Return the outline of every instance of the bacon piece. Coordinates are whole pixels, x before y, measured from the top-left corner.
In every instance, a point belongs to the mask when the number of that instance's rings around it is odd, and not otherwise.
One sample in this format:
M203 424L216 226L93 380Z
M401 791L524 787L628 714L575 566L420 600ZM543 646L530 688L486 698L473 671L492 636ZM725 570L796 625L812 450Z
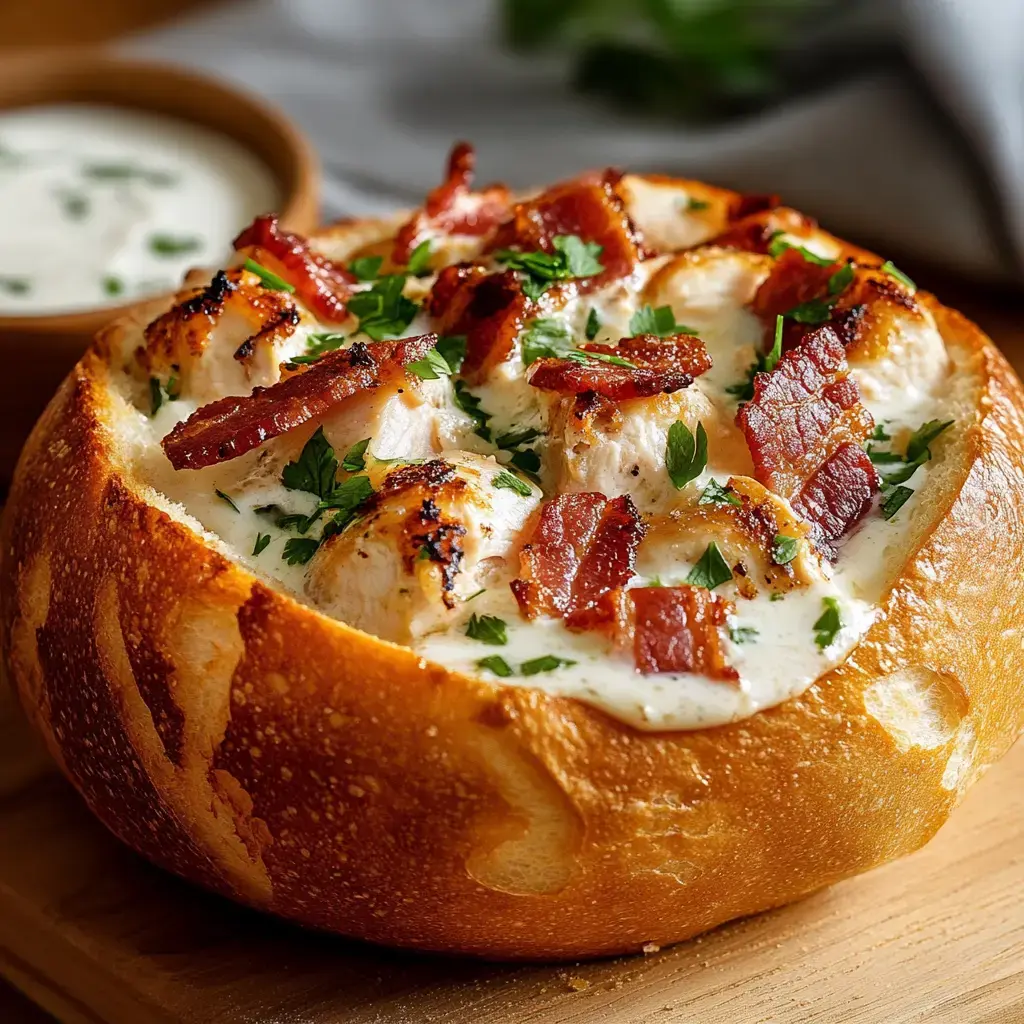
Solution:
M613 172L607 172L599 179L588 177L555 186L533 199L517 204L510 219L498 229L487 250L511 249L554 253L553 239L559 235L578 235L583 241L601 244L603 251L598 257L604 268L600 274L577 281L581 292L587 292L628 275L641 257L641 242L638 233L613 186L616 177Z
M842 341L832 326L826 324L810 332L798 347L784 353L773 371L754 376L754 397L740 409L736 421L745 434L758 481L789 500L811 522L814 539L827 550L867 509L871 496L878 488L878 476L868 458L853 458L849 446L860 448L875 424L869 412L861 405L858 385L849 375Z
M797 306L814 299L826 296L829 279L844 265L838 261L824 266L805 260L797 248L790 248L783 251L776 261L769 275L758 289L751 305L752 311L773 324L777 315L784 315Z
M607 623L613 618L616 594L634 576L635 554L646 529L631 498L627 494L610 500L600 493L566 493L558 495L542 506L536 528L521 553L521 577L511 582L511 588L524 615L531 619L543 614L563 618L569 628L586 629Z
M415 213L398 231L392 253L392 261L399 265L407 264L412 252L429 230L449 235L483 236L493 230L509 214L510 192L504 185L494 184L477 193L471 190L475 166L475 151L469 143L461 142L455 144L449 155L445 181L429 193L423 208Z
M728 206L728 216L731 221L739 220L755 214L772 210L778 207L780 203L780 197L776 194L767 194L756 193L752 194L740 194L730 200Z
M349 297L355 278L347 270L311 249L307 240L295 234L279 229L277 215L267 214L256 218L251 225L242 231L234 241L234 248L239 251L246 251L256 262L277 273L295 287L297 295L319 319L330 322L341 322L348 316L344 301Z
M737 684L739 679L738 672L726 663L722 632L731 603L706 589L687 585L673 587L648 587L626 591L635 613L634 640L634 658L637 669L644 674L667 672L690 672Z
M482 382L492 368L508 357L523 326L529 304L513 271L490 274L482 267L459 263L443 269L434 284L428 303L429 313L437 320L436 327L440 335L465 335L467 340L466 354L461 370L462 376L471 384Z
M569 395L593 392L607 398L621 400L671 393L690 386L696 377L710 369L712 363L704 343L698 338L684 334L662 339L651 334L624 339L616 346L589 344L583 346L583 351L622 358L636 365L630 368L598 360L581 361L557 358L538 359L531 369L529 382L537 388Z
M376 387L401 373L404 365L422 358L437 342L437 335L425 335L416 338L366 344L356 343L349 348L329 352L304 369L268 388L257 388L249 396L227 396L201 408L175 427L161 443L174 469L196 469L237 458L267 441L322 415L334 405L352 396Z

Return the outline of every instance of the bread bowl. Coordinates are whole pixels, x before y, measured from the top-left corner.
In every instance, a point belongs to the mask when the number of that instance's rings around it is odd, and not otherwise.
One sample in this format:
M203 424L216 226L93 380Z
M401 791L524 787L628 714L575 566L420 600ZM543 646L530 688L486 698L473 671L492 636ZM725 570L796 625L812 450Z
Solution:
M516 201L500 188L470 191L471 150L457 146L444 184L413 214L330 226L306 244L264 218L240 237L238 267L194 276L176 302L108 326L53 399L22 455L4 522L2 615L5 661L26 713L96 816L145 857L203 886L302 924L389 945L507 959L576 958L650 949L785 902L918 848L940 827L972 781L1005 752L1024 726L1024 699L1015 683L1022 645L1022 387L982 332L874 255L840 241L773 199L744 197L693 182L603 172ZM412 265L402 290L378 301L393 271ZM439 345L421 327L468 340ZM520 454L531 430L537 460Z

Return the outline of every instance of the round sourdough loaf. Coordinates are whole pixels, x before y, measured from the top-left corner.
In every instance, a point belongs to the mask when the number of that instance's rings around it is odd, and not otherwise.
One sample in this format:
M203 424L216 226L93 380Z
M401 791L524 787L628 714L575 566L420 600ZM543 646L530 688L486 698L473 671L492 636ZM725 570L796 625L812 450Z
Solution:
M256 578L134 473L102 340L76 365L38 424L21 458L4 518L2 576L3 647L10 679L54 758L102 823L144 857L213 891L303 924L379 943L493 958L575 958L625 952L679 941L735 917L769 909L919 848L937 831L976 777L1006 752L1024 726L1020 673L1024 638L1024 393L1002 356L973 324L919 292L936 319L957 374L970 384L917 514L913 546L899 558L879 619L844 661L795 698L730 725L696 731L640 732L579 701L467 677L325 616ZM317 241L325 250L380 241L399 221L336 225Z

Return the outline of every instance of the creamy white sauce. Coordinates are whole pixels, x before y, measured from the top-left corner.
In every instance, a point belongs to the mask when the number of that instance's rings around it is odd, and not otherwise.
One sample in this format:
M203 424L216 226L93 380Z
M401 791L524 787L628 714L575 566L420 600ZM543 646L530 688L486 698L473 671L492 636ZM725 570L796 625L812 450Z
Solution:
M642 675L635 670L631 650L596 632L570 632L557 620L524 619L507 584L518 572L518 545L487 552L486 585L479 594L463 579L455 592L464 599L409 643L424 658L505 685L524 685L585 701L640 729L692 729L738 720L803 692L819 676L842 661L879 616L879 603L914 542L914 511L935 464L925 464L908 483L916 492L890 521L875 507L844 541L834 566L822 564L819 576L776 597L763 585L755 598L744 597L734 579L715 590L734 604L725 655L740 677L737 685L689 674ZM580 464L576 480L555 436L530 443L545 458L541 476L547 498L564 489L643 495L643 510L661 514L690 505L708 482L751 473L749 454L734 424L737 400L727 389L742 380L762 337L762 324L745 308L768 269L760 258L718 250L704 261L680 264L667 280L655 277L670 258L647 261L628 279L546 314L564 320L579 339L591 308L603 323L596 341L611 343L628 334L631 315L646 302L671 305L678 321L698 330L716 364L686 392L711 437L707 468L681 492L673 489L664 465L665 424L646 414L642 403L623 409L612 434L598 440L598 456ZM281 513L309 513L316 499L281 486L280 467L300 449L302 438L281 438L238 460L195 473L173 472L157 446L160 439L195 407L187 397L164 405L154 417L132 410L134 461L145 478L245 566L311 605L309 566L287 564L281 555L292 533L275 525ZM478 451L509 459L475 434L473 421L456 408L449 380L427 381L414 416L383 400L369 409L341 408L323 423L340 459L348 443L370 436L369 456L446 457L456 464ZM908 434L926 420L951 418L964 406L962 374L952 387L943 342L929 316L919 314L899 336L899 358L923 369L908 386L891 359L854 368L868 407L892 437L892 450L903 452ZM518 344L510 359L496 369L485 384L471 389L488 415L493 434L531 426L544 431L553 400L530 387ZM648 543L640 547L633 586L682 584L696 559ZM517 499L504 490L485 512L474 528L508 534L521 534L522 517L508 514ZM506 622L507 644L492 646L465 635L470 617L494 615ZM822 647L816 642L815 624L826 608L825 598L838 603L842 626ZM368 563L340 568L334 595L350 586L358 595ZM548 656L559 659L559 667L532 675L521 675L524 663ZM514 673L506 679L479 662L499 655ZM421 334L431 326L419 316L405 333ZM366 469L375 479L388 470L370 457ZM260 534L270 539L259 555L252 550ZM289 353L302 348L302 337L288 340ZM217 488L231 497L237 509L216 494ZM427 282L409 282L419 295ZM262 505L275 505L272 513L255 511Z
M0 113L0 291L0 315L44 315L115 305L177 287L187 267L222 263L229 253L228 241L257 214L276 208L281 198L269 171L254 155L226 137L185 122L126 109L71 105L24 108Z

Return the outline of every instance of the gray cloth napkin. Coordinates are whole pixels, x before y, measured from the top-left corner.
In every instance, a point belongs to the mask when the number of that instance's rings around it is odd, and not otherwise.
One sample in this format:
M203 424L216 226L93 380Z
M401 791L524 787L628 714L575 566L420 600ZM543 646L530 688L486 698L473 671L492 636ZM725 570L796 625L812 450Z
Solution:
M754 192L772 191L852 239L991 279L1024 281L1024 0L905 0L875 8L875 32L900 39L917 72L897 60L785 103L753 118L704 129L628 118L568 89L565 60L515 56L501 44L492 0L255 0L227 5L130 41L124 48L133 54L172 60L231 79L279 103L317 144L325 168L325 216L370 214L416 203L439 178L447 150L454 139L468 138L478 149L480 181L499 179L519 188L565 177L585 168L606 165L679 174Z

